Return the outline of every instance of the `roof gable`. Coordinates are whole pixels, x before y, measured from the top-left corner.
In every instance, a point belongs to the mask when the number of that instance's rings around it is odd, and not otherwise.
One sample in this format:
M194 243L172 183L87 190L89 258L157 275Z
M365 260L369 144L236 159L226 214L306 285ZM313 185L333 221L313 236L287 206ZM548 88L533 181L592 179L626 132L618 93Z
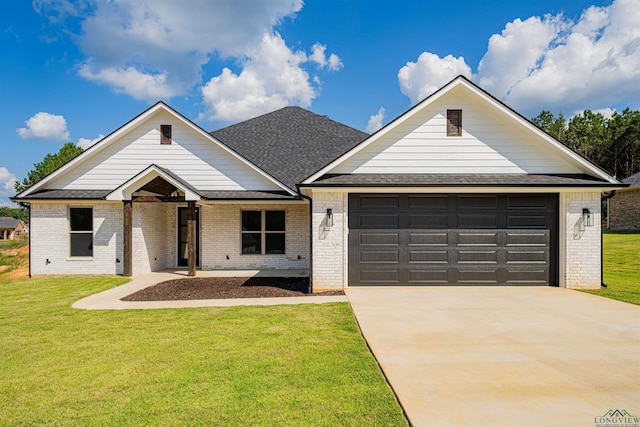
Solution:
M237 153L218 141L199 127L163 103L159 102L69 162L41 181L15 197L22 198L34 192L46 189L57 189L74 190L98 188L105 189L115 189L152 164L167 168L195 187L202 190L231 191L247 190L270 191L285 191L294 194L290 189ZM160 144L160 124L168 124L172 125L172 144Z
M584 174L596 177L612 183L618 183L614 178L538 128L529 121L460 75L435 93L412 108L345 154L307 178L303 183L308 184L327 174L369 174L374 173L397 174L518 174ZM446 136L448 109L462 109L462 136Z
M242 155L256 165L269 173L292 189L305 178L315 171L354 147L367 138L368 134L299 107L290 106L210 133L214 137Z

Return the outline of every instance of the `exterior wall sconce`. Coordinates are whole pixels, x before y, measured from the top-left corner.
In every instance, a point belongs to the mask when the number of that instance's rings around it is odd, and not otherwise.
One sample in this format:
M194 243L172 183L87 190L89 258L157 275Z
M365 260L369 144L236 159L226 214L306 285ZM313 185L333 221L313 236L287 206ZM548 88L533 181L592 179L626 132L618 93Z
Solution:
M582 216L583 222L585 226L593 226L593 217L589 209L587 208L583 208L582 212Z
M333 225L333 215L332 210L331 208L327 208L326 213L326 222L325 220L326 227L332 227Z

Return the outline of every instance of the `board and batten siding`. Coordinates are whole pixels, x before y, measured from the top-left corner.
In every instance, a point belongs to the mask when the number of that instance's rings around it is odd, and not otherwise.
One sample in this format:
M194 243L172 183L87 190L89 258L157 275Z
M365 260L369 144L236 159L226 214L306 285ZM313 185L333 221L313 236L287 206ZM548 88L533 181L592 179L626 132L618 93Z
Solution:
M504 115L492 106L454 89L447 97L437 100L398 125L381 134L380 138L332 169L327 173L393 173L397 174L412 173L528 173L532 174L573 173L582 173L581 169L570 159L539 136L519 124L504 119ZM462 109L462 136L447 136L447 109Z
M200 190L248 190L277 191L281 188L195 130L165 111L159 111L111 144L83 161L74 168L48 184L48 188L63 189L114 189L152 164L167 168L184 180ZM160 128L162 124L172 124L172 144L160 144Z

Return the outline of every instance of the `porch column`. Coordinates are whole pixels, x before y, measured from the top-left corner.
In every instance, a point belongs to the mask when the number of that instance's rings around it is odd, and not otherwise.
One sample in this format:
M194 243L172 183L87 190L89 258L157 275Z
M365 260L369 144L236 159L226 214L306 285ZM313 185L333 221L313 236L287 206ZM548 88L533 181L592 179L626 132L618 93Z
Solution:
M124 249L123 262L123 275L128 277L132 276L132 200L125 200L123 203L124 223L123 238Z
M196 235L196 206L195 201L188 201L188 219L187 223L188 247L188 276L196 276L196 246L197 242Z

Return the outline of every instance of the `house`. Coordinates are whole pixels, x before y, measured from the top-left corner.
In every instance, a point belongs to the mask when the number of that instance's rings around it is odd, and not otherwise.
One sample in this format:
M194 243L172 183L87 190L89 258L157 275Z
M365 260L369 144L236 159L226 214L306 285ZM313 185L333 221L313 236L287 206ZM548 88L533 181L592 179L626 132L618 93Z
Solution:
M609 201L609 229L614 230L619 230L623 229L636 230L640 229L640 172L621 180L630 187L618 190L615 194Z
M122 274L126 276L185 266L192 276L197 270L308 269L315 291L363 285L553 285L574 288L598 288L601 284L601 196L626 185L578 155L461 75L371 136L298 107L289 107L209 133L160 101L13 200L31 205L31 274Z
M24 238L26 232L26 228L24 223L20 220L15 218L9 217L0 217L0 240L13 240L20 239Z

